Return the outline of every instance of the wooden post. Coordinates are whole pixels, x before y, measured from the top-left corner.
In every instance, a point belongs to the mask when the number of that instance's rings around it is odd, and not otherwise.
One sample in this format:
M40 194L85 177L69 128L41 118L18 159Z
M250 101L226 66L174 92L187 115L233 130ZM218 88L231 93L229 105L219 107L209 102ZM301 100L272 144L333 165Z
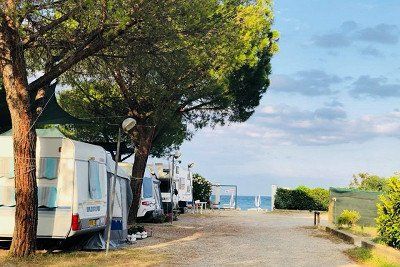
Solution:
M317 224L316 217L316 213L314 210L314 226L318 225Z
M320 224L320 212L318 211L314 211L314 226L319 226Z

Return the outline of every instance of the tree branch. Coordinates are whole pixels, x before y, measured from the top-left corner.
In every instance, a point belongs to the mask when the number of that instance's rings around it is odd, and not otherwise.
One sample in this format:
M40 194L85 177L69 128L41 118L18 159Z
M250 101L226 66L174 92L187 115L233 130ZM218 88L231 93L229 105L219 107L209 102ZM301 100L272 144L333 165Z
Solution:
M186 113L194 110L203 108L204 109L203 107L211 104L215 102L217 102L216 98L211 100L207 102L204 102L197 105L192 106L185 109L186 108L181 108L177 111L181 113ZM207 108L210 109L212 108Z
M50 22L50 23L42 27L36 32L31 35L28 36L22 41L25 48L27 46L30 44L35 41L44 34L49 31L50 31L55 28L59 25L67 20L76 12L77 8L76 8L65 14L59 18Z
M104 38L105 33L105 29L97 29L92 32L82 45L75 50L75 52L70 55L63 60L53 66L52 66L51 70L29 84L29 90L34 92L38 90L48 84L55 79L67 71L72 67L78 62L91 56L102 49L108 46L109 42L124 34L126 31L128 29L139 22L138 20L133 20L128 23L122 28L117 30L113 33L109 34L107 39Z
M129 158L130 157L135 153L133 152L129 153L127 153L129 154L121 159L122 162Z

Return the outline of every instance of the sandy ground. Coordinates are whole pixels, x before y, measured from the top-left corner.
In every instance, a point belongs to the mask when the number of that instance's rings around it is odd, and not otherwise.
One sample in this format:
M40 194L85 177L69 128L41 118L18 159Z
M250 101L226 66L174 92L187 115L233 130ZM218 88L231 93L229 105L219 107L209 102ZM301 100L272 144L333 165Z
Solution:
M354 247L311 227L313 222L312 214L305 212L269 213L261 212L239 211L210 211L205 214L191 214L181 215L179 221L174 222L172 226L167 224L161 225L148 224L145 228L153 230L153 237L138 242L137 245L143 249L164 254L163 265L219 266L224 265L255 266L356 266L342 251Z
M354 246L348 244L312 227L313 221L312 215L307 212L296 212L274 213L239 211L209 211L204 214L189 214L181 215L179 220L171 224L148 224L144 226L153 232L153 237L139 241L135 244L124 249L113 251L107 256L102 252L79 251L75 252L59 252L54 254L44 251L39 251L35 257L21 260L8 259L6 256L7 250L0 250L0 266L135 266L225 266L229 265L246 266L355 266L343 251Z

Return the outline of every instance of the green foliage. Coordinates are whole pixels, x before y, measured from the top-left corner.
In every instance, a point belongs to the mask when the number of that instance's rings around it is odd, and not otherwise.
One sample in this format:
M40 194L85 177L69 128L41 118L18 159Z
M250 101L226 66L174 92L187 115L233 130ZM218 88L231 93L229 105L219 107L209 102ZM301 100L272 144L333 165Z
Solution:
M345 226L350 227L354 226L360 219L361 217L359 212L354 210L343 210L337 219L337 221L336 223L341 227Z
M350 258L356 262L361 264L362 266L381 267L399 267L400 265L398 259L394 256L379 250L361 247L355 247L357 248L352 248L345 251L345 252Z
M179 147L184 140L189 140L197 129L207 126L223 125L228 122L244 122L251 116L269 86L270 60L273 54L277 52L278 33L271 29L273 20L272 5L269 0L245 1L182 0L160 2L149 11L144 9L140 14L143 20L141 25L142 29L139 35L131 35L106 51L106 55L97 60L88 60L81 64L71 75L64 77L64 82L71 85L73 90L63 92L60 97L61 105L69 112L77 117L119 117L130 116L135 118L139 125L155 126L155 133L151 151L152 156L160 157ZM66 129L73 138L89 141L114 142L117 128L108 127L109 119L97 119L95 125L72 127Z
M353 179L350 185L351 188L355 188L360 190L373 191L385 191L386 186L388 178L382 177L380 177L376 175L372 175L368 173L360 173L356 175L353 175Z
M193 201L199 200L203 202L205 202L209 201L212 191L212 184L205 178L198 174L193 174Z
M301 186L293 190L288 189L278 188L275 198L275 208L279 209L300 210L319 210L324 211L328 209L329 201L329 191L325 189L321 188L316 188L312 189L304 186Z
M378 204L378 218L376 219L378 231L382 241L390 246L400 249L400 178L394 177L389 180L387 186L387 190L384 195L380 196L381 203Z

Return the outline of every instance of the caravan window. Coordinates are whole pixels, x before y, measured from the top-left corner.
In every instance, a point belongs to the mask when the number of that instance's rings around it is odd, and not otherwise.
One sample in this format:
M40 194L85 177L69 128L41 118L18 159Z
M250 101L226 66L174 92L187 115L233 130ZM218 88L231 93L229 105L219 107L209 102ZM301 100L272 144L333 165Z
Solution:
M59 162L59 159L54 157L42 157L41 159L40 157L39 174L38 178L55 179L57 178Z
M89 179L89 188L90 198L95 199L101 199L102 197L100 181L99 172L99 163L93 160L89 160L89 169L88 173Z
M15 187L13 186L0 186L0 207L3 206L7 206L12 207L16 205L15 200Z
M152 179L147 177L146 177L144 178L143 179L143 198L152 198L153 196Z
M1 158L0 159L0 178L13 178L14 176L14 162L13 158L3 157Z
M57 206L57 188L55 187L45 187L39 186L38 189L38 207L56 208Z
M164 193L169 192L170 192L170 181L165 179L162 179L160 185L160 191Z

